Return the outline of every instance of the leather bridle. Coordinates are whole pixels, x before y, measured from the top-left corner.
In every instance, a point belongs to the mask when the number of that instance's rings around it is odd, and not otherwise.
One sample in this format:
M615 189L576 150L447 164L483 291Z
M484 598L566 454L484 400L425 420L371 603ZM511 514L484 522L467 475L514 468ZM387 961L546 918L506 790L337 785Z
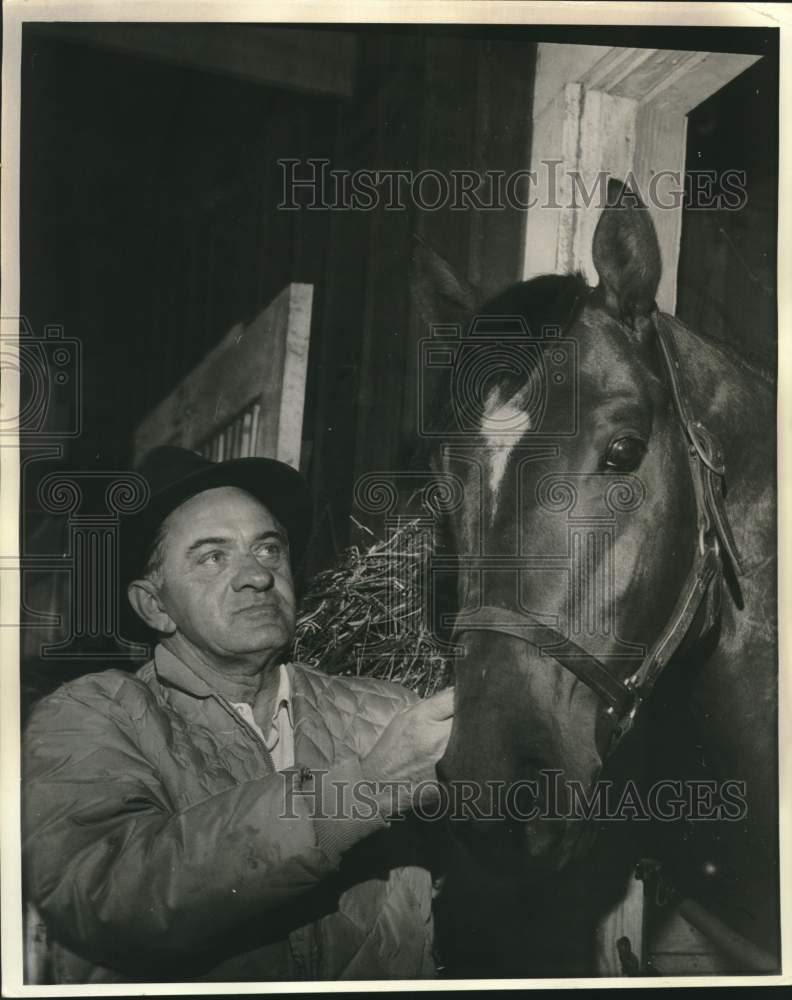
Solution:
M490 631L515 637L539 649L575 675L597 695L612 726L610 753L632 726L637 712L666 666L686 640L690 642L707 634L719 618L724 569L724 555L729 559L736 581L743 572L724 504L725 468L723 451L717 437L693 414L672 332L655 311L654 323L661 354L665 363L675 410L684 439L697 510L697 542L692 565L667 623L636 669L624 681L615 676L603 662L580 647L567 636L541 622L529 613L491 606L462 609L457 617L453 639L468 631Z

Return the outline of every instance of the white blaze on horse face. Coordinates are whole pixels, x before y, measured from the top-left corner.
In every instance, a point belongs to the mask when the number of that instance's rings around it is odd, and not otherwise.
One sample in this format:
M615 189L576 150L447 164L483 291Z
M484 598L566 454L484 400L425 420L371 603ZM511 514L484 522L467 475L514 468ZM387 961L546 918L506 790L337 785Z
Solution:
M510 456L523 434L531 428L531 420L525 404L530 391L526 389L522 389L506 400L502 400L500 389L496 387L489 394L485 403L485 410L481 430L487 446L487 455L489 466L489 488L491 496L490 519L494 519L499 494Z

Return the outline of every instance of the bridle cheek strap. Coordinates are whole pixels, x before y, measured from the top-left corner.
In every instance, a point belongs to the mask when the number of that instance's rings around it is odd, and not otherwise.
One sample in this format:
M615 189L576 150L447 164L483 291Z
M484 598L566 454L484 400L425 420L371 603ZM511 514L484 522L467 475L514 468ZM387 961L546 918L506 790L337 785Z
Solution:
M723 573L723 552L731 562L736 579L742 574L742 563L734 541L724 504L725 463L720 443L704 424L694 418L682 381L681 367L672 335L656 313L655 326L662 354L666 364L674 404L686 441L686 450L696 502L698 534L693 562L667 624L634 672L623 682L601 661L575 644L571 639L526 612L491 606L462 609L455 620L454 639L469 631L490 631L518 638L555 660L584 683L598 696L614 729L609 753L631 728L639 707L649 694L663 670L685 641L699 638L709 632L719 618Z
M700 421L694 417L682 380L683 376L674 338L657 313L655 325L659 345L666 365L674 406L685 436L688 460L696 499L700 550L707 535L711 535L723 549L731 562L736 578L743 574L742 562L735 543L724 502L726 468L722 446L715 435Z

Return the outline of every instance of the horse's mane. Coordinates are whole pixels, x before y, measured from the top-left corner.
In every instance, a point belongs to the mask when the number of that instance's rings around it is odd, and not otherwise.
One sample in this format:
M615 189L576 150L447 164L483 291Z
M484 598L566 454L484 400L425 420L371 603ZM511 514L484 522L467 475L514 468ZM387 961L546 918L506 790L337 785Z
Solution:
M532 334L537 335L549 327L558 327L563 331L570 325L581 302L591 289L580 271L563 275L544 275L511 285L486 303L479 311L480 315L488 316L499 315L519 315L524 318Z
M523 315L534 335L550 325L560 327L562 331L570 325L583 299L591 289L580 272L563 275L546 275L512 285L487 303L479 312L484 315ZM750 358L727 342L702 331L694 331L683 321L675 316L671 318L692 336L697 337L720 352L739 368L775 389L777 379L771 370Z
M714 337L701 331L694 331L685 323L677 317L668 316L675 324L679 325L692 337L697 338L726 357L735 366L763 382L770 388L776 389L777 381L774 373L757 362L748 358L744 354L727 342Z

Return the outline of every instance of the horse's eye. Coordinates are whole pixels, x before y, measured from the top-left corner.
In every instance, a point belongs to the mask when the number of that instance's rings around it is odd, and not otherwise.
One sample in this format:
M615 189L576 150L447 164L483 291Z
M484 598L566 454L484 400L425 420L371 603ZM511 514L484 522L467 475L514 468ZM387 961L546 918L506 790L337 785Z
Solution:
M628 473L638 467L646 451L646 444L639 438L631 436L624 436L614 440L608 447L605 458L605 468Z

